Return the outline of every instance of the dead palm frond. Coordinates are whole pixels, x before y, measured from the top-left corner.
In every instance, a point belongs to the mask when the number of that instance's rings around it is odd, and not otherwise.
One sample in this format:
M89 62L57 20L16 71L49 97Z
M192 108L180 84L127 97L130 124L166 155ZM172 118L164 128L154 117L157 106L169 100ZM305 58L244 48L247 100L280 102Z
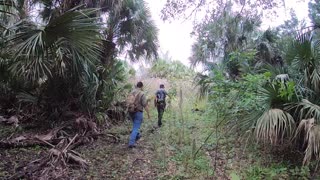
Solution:
M296 132L295 139L296 139L301 136L300 135L304 136L303 143L307 146L305 150L305 156L303 162L304 166L305 165L309 164L312 158L315 157L318 161L320 158L320 128L319 126L315 124L315 119L313 118L309 118L311 119L305 119L300 122Z
M315 125L316 126L312 126L308 132L307 136L306 136L308 143L307 148L305 151L305 155L304 159L303 164L307 164L311 161L312 157L315 157L318 161L320 158L320 150L319 152L320 146L320 127Z
M320 106L316 105L317 104L312 103L308 100L306 99L302 99L302 101L295 106L292 107L297 109L295 110L299 110L300 118L301 119L314 118L316 122L319 122L320 118Z
M295 123L293 117L288 113L280 109L270 109L265 111L262 115L257 121L254 131L255 136L258 141L267 142L269 142L274 145L283 142L284 138L288 137L292 137L291 136L294 131L294 125Z

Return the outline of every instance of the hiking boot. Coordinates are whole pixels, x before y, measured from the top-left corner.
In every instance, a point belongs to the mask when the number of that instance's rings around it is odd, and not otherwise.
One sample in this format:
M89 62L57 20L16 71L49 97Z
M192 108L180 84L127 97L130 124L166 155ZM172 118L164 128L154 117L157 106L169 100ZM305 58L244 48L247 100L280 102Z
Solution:
M128 148L131 149L137 147L134 145L129 145Z
M158 127L161 127L162 125L162 121L160 120L158 120Z
M137 141L141 138L140 134L138 137L137 135L135 141Z

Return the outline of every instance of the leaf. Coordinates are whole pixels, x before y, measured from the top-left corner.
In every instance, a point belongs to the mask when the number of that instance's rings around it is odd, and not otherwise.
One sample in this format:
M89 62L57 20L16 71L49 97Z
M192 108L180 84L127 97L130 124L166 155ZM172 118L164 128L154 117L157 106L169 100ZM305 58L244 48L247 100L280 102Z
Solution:
M310 162L312 158L316 158L318 161L320 158L320 128L319 126L315 124L315 119L313 118L309 118L311 119L305 119L300 122L296 132L295 139L298 140L299 140L301 133L304 137L304 145L307 145L307 148L305 150L305 154L303 162L304 165L308 165Z
M91 66L98 60L101 53L100 49L101 45L100 24L96 23L97 18L90 18L90 15L96 11L95 9L83 9L85 10L69 11L55 18L51 18L48 24L42 27L38 27L34 24L26 20L21 21L11 28L11 30L16 32L15 34L9 37L9 39L14 45L15 52L14 63L10 68L12 73L25 78L33 83L41 82L45 79L52 77L56 72L63 72L67 70L74 75L79 75L85 68L85 66Z
M121 4L120 12L116 10L111 10L108 15L109 15L107 24L108 28L106 37L107 35L109 41L115 41L121 52L125 52L129 56L130 60L134 62L139 60L139 58L144 57L148 60L153 57L157 58L158 54L157 52L158 46L158 37L157 39L158 30L156 27L155 23L151 18L151 13L146 5L145 1L141 0L126 0Z
M278 109L270 109L265 111L262 115L257 121L257 123L254 132L258 141L270 142L272 145L280 143L278 142L283 142L284 137L291 137L294 131L295 127L295 122L292 116L288 113L282 110Z
M320 106L319 106L316 104L312 103L308 100L306 99L302 99L302 101L295 106L293 106L300 109L299 115L300 113L300 118L303 119L310 118L314 118L316 122L319 122L320 120Z

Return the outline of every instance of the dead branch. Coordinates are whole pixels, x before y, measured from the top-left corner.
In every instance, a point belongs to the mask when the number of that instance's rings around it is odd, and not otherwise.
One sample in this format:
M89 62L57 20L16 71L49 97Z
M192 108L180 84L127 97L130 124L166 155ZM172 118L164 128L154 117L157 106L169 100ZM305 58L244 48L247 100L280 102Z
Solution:
M40 141L52 147L56 147L55 146L48 142L42 139L37 139Z
M19 125L19 120L17 116L11 116L11 117L7 119L2 116L0 116L0 122L5 124L8 125L12 125L16 127L20 126Z
M54 129L45 134L35 134L37 135L29 134L21 135L17 137L13 137L12 138L13 134L8 138L6 139L0 140L0 149L15 148L26 147L43 146L47 146L52 147L52 145L56 144L61 141L62 138L56 138L58 133L58 132L62 131L62 129L66 126L62 126L58 128L56 128Z
M88 164L86 160L85 160L79 156L75 154L74 154L70 151L71 152L66 155L68 155L68 159L80 165L81 167L86 168L87 168ZM77 154L79 154L78 152Z
M50 179L50 177L62 177L66 176L67 169L69 168L69 164L75 164L82 168L87 168L88 164L86 160L82 158L80 154L75 151L71 149L73 144L80 140L77 133L72 139L68 140L68 138L64 138L60 140L60 142L54 145L48 142L43 139L39 139L42 143L52 147L44 157L31 162L23 168L19 168L23 170L12 176L10 179L30 178L37 177L37 179Z
M100 134L102 135L109 138L113 139L113 142L116 143L120 141L120 137L116 135L109 133L105 134Z
M78 134L76 134L68 144L63 150L62 152L65 152L69 147L75 140L77 138Z
M42 146L50 147L50 149L44 154L42 158L36 160L31 162L26 165L23 165L16 169L17 173L13 175L10 179L50 179L63 178L67 177L68 169L72 164L85 169L88 167L88 163L85 159L80 156L82 155L74 150L78 146L92 142L100 136L111 138L114 142L118 142L120 138L115 135L111 134L105 134L99 133L96 123L83 117L81 117L76 119L75 124L77 128L78 133L72 136L72 137L62 129L68 126L63 126L52 130L44 134L27 134L27 135L11 137L5 140L0 140L0 148L28 147L37 145Z
M0 141L0 149L4 149L17 148L28 147L41 146L45 146L47 145L39 141L26 140L22 142L6 141Z

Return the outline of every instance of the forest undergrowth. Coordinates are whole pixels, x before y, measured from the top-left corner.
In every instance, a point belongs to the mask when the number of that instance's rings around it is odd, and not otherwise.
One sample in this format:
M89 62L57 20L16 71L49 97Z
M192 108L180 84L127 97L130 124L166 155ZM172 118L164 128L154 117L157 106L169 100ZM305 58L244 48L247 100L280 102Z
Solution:
M157 113L152 101L150 102L151 110L151 119L145 119L141 128L142 138L138 141L136 149L128 149L127 144L132 125L128 120L105 129L100 133L112 135L117 138L111 138L107 136L101 136L96 140L74 149L88 162L87 168L72 167L67 174L70 179L234 179L311 179L312 173L308 167L301 167L302 154L283 152L282 151L291 151L284 148L270 148L266 146L250 145L245 138L241 138L236 134L229 133L228 127L218 126L220 116L222 109L215 109L210 107L205 99L199 100L195 95L191 83L179 82L171 82L168 90L171 95L163 118L164 124L161 128L157 128ZM17 173L29 162L37 158L49 149L41 146L6 149L0 152L2 159L0 166L0 179L6 179ZM20 129L6 126L1 129L1 137L6 137ZM153 85L149 84L146 89L150 101L153 97Z
M190 48L189 67L177 60L173 60L169 52L162 52L160 48L159 30L147 2L143 0L73 1L30 1L0 0L0 179L233 179L319 179L320 143L320 37L319 0L307 2L309 19L301 20L292 8L289 13L284 2L280 4L276 1L216 1L192 1L168 0L161 10L161 20L177 20L186 17L193 22L191 37L194 41ZM132 124L128 119L128 109L125 99L136 83L142 79L145 89L152 113L151 118L144 121L141 129L143 137L134 149L127 148ZM157 127L157 114L153 104L154 93L162 82L170 94L162 128ZM287 9L288 18L275 27L263 28L266 21L264 14L276 15L281 7ZM205 9L204 19L193 18L187 14L196 5L192 13Z
M301 167L300 161L304 157L300 154L278 152L289 150L285 149L270 148L266 146L257 146L248 145L244 138L240 138L235 134L230 134L227 127L217 127L217 119L216 110L208 108L206 100L198 100L194 94L194 90L191 82L187 87L185 83L171 84L170 92L177 93L169 101L164 117L162 128L157 128L156 109L151 105L151 119L145 119L141 129L142 137L138 142L136 148L128 149L127 145L132 123L128 121L106 129L101 133L113 135L118 138L112 140L103 136L92 142L76 149L88 163L88 168L72 168L67 172L70 179L310 179L312 174L307 167ZM20 171L25 164L35 159L45 152L48 148L39 146L7 149L0 152L2 159L0 166L0 176L5 179ZM19 130L8 127L1 129L1 136L9 135L13 131ZM147 90L149 99L152 99L152 88ZM283 153L287 156L279 156Z

